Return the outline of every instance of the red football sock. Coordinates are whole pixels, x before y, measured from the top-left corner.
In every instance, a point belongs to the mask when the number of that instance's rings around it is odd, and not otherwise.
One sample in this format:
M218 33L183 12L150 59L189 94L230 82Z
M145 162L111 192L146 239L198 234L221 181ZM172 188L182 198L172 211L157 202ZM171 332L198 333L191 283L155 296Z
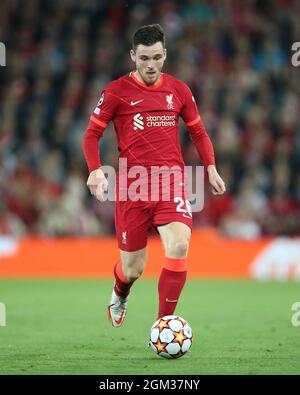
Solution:
M114 270L114 274L116 281L114 288L114 290L118 296L125 299L129 294L130 293L130 289L133 283L134 282L129 282L126 278L123 273L122 266L122 262L120 261L115 265Z
M158 284L159 300L159 306L158 319L166 315L173 315L179 298L184 285L186 280L187 272L187 268L186 259L181 259L165 258L165 263L160 276Z

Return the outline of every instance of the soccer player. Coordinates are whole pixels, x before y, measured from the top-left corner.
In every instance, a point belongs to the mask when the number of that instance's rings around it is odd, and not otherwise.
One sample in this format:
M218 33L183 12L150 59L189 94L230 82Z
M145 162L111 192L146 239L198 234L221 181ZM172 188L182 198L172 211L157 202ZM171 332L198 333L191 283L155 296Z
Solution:
M178 123L180 115L188 128L190 136L206 169L213 194L224 194L225 184L216 170L213 146L199 115L196 103L188 86L182 81L162 72L167 53L165 46L164 32L159 24L142 26L134 33L130 55L137 69L108 84L103 91L97 106L92 114L86 131L83 137L83 148L89 171L87 185L91 193L100 201L104 201L104 192L108 190L108 182L101 168L98 143L108 123L112 120L116 132L120 159L126 159L128 169L141 165L149 172L156 166L163 166L169 169L176 166L183 170L184 165L179 142ZM184 182L180 183L182 196L176 196L176 192L172 193L167 201L161 198L154 200L121 199L117 176L116 189L115 224L120 254L120 260L114 267L115 282L108 308L108 315L113 327L119 327L125 319L130 288L143 272L146 261L148 231L153 226L160 235L164 248L165 256L158 284L159 302L158 317L173 314L186 279L187 271L187 258L192 226L192 214L185 190ZM127 173L128 189L132 181ZM150 176L145 183L149 183Z

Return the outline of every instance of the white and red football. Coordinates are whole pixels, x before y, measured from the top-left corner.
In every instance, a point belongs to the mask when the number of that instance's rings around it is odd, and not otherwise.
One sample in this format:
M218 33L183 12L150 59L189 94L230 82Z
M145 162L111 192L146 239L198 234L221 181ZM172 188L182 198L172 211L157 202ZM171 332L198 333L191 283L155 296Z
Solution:
M166 358L179 358L188 352L192 344L193 336L191 327L187 321L179 316L173 315L169 315L161 318L156 321L151 328L149 344L155 353L160 356Z

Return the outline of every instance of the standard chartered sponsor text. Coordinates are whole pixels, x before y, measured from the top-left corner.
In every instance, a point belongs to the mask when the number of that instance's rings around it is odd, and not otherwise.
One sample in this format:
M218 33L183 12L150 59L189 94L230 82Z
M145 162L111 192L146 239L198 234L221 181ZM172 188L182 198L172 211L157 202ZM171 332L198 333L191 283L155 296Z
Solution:
M174 115L160 115L162 116L156 115L158 116L147 116L146 121L146 125L149 127L164 127L171 126L171 127L176 125L176 116Z

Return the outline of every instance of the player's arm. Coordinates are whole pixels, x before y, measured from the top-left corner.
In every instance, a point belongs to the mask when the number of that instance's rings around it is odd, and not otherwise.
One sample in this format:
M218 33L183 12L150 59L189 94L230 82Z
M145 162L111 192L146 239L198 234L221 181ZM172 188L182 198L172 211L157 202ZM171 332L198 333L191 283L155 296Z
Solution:
M113 117L117 107L117 102L116 97L112 92L104 91L91 117L87 128L83 136L82 146L89 172L90 173L87 181L87 185L92 195L96 197L99 201L104 201L104 193L108 188L108 182L101 168L101 162L99 150L99 142L103 135L106 126Z
M207 171L209 181L212 187L212 192L214 195L223 194L226 190L224 182L218 173L215 164L215 158L213 146L211 140L208 135L205 128L199 115L195 120L187 124L190 136L205 167Z
M208 174L208 178L212 188L212 193L216 195L224 193L226 189L224 182L218 173L216 168L214 150L211 140L207 133L204 125L199 114L198 109L193 96L189 88L184 83L183 91L184 103L181 115L188 128L191 139L195 146Z
M103 193L108 189L108 183L106 178L101 168L101 164L99 150L99 141L103 135L104 130L106 126L101 126L90 119L88 126L83 136L82 145L84 154L87 164L90 173L87 181L87 185L89 189L91 194L97 198L98 200L103 201L104 199Z

